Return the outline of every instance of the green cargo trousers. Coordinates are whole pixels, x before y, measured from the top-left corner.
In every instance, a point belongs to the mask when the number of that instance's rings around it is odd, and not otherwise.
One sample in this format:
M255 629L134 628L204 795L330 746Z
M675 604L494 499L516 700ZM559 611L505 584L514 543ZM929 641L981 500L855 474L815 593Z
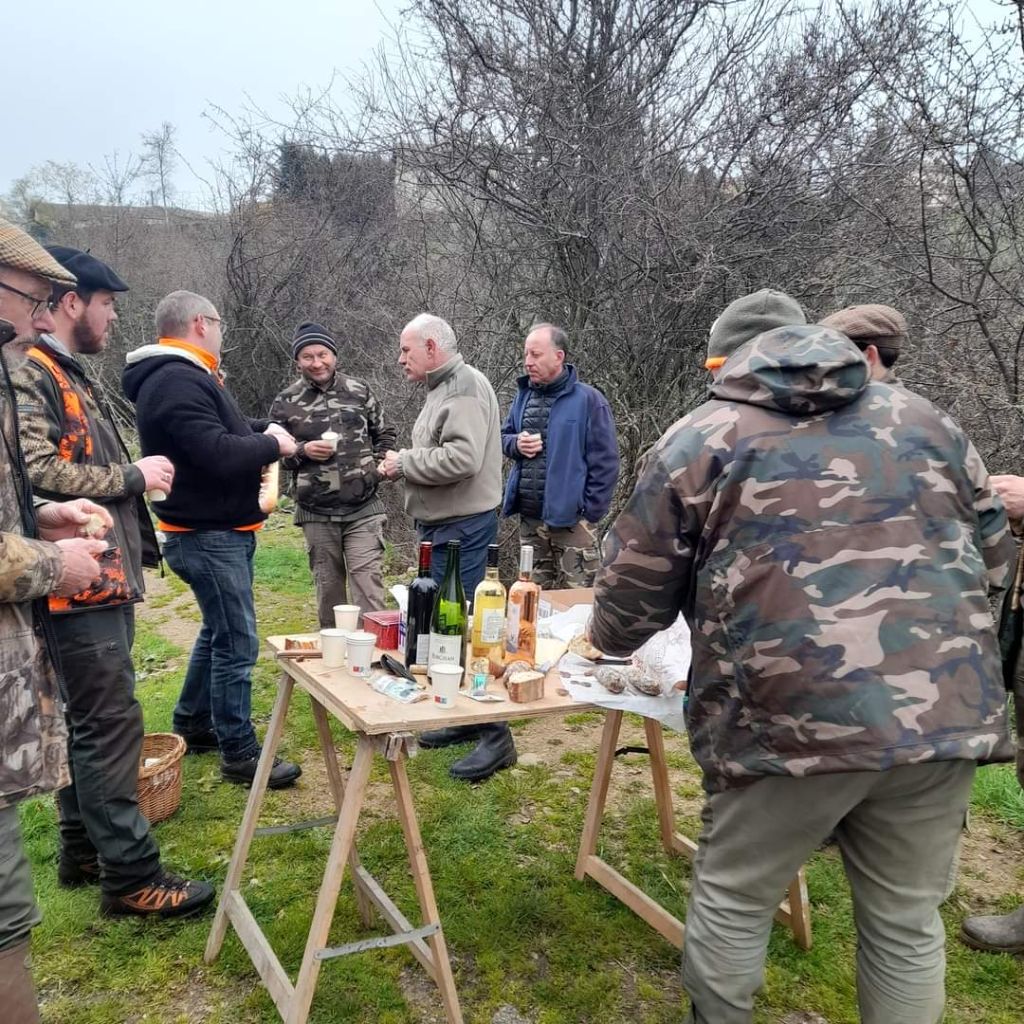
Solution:
M834 828L852 892L857 932L857 988L862 1024L936 1024L944 1013L944 928L938 910L948 888L976 765L964 760L903 766L884 771L798 777L767 776L745 787L711 795L705 805L687 917L682 966L683 985L692 1000L690 1024L751 1024L754 996L763 983L764 960L773 914L789 880Z

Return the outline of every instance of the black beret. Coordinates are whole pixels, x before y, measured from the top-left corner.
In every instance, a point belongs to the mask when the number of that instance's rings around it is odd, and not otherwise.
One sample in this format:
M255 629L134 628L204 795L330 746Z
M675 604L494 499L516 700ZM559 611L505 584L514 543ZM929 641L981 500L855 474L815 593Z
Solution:
M112 292L124 292L129 290L129 286L105 263L87 252L64 246L55 245L45 247L48 253L64 267L76 276L79 288L86 291L106 290Z

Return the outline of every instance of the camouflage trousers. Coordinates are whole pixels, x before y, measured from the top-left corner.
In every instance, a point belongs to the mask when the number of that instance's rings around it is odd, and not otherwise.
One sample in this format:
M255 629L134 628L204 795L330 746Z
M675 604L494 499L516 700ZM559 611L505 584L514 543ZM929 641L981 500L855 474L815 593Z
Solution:
M544 590L582 588L591 587L600 564L600 552L597 540L597 526L582 520L572 527L551 527L536 518L520 517L520 543L534 546L533 580Z
M788 882L833 828L853 897L857 935L857 989L861 1024L937 1024L943 1016L945 963L944 930L939 910L949 886L976 766L972 760L903 765L883 772L860 772L802 777L772 776L707 797L688 907L682 966L683 985L693 1003L687 1024L752 1024L754 996L763 983L764 962L775 910Z
M319 623L323 627L333 627L335 623L333 608L336 604L356 604L364 611L376 611L385 608L385 596L382 573L384 546L383 533L384 515L376 515L350 522L306 522L302 524L310 566L316 586Z
M32 928L42 919L34 898L32 881L29 864L21 838L17 804L0 809L0 952L27 942Z

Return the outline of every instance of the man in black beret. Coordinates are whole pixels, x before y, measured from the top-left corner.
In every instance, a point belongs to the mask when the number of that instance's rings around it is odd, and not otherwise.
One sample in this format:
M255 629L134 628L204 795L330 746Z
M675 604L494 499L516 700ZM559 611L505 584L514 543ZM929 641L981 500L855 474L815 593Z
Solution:
M89 498L105 507L114 519L99 581L70 596L50 596L50 609L61 658L71 758L72 784L58 793L61 845L57 879L64 888L99 883L102 913L174 916L196 911L211 901L214 889L208 883L185 880L162 870L159 851L137 802L137 775L144 730L142 710L134 695L135 677L132 659L135 604L144 598L143 565L157 566L160 552L142 493L148 490L170 491L175 473L171 461L159 455L133 461L113 422L97 381L90 377L81 357L103 351L116 318L115 295L128 287L109 266L88 253L58 245L47 251L78 280L61 292L53 314L54 329L41 337L14 378L24 454L35 493L53 500Z

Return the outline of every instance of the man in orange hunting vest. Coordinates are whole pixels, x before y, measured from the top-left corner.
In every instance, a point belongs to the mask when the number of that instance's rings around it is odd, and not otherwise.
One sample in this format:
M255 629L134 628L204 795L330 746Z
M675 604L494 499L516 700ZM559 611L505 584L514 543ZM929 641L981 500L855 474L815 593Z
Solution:
M54 500L85 497L103 505L114 519L108 548L100 560L103 576L85 589L67 597L50 597L50 607L61 656L70 740L72 784L58 793L61 841L57 880L64 888L99 883L102 913L177 916L197 911L211 901L214 889L208 883L185 880L162 870L159 851L137 801L137 775L144 730L142 710L134 695L135 677L131 652L134 635L134 607L144 592L143 565L155 566L160 559L155 536L142 496L146 490L171 490L174 466L160 455L132 461L96 382L88 374L82 357L102 352L117 314L115 296L128 288L105 263L79 250L54 245L47 251L76 277L78 283L63 290L53 315L55 330L42 336L14 377L24 454L35 493Z

